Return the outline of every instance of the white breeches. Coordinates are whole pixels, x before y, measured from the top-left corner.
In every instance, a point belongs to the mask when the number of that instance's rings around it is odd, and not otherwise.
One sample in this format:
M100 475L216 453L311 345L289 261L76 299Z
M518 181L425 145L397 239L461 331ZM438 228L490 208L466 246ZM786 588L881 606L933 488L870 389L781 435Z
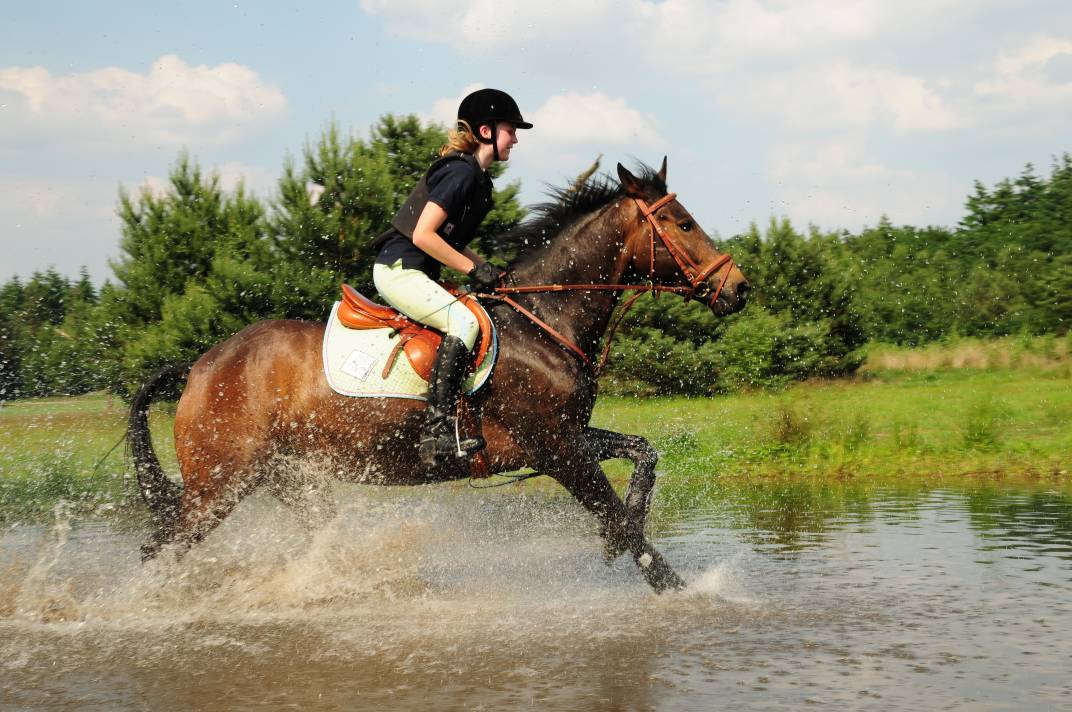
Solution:
M376 289L389 305L415 320L461 339L469 350L473 349L479 334L479 327L476 317L452 295L420 270L403 268L400 259L390 266L378 263L373 266L373 279Z

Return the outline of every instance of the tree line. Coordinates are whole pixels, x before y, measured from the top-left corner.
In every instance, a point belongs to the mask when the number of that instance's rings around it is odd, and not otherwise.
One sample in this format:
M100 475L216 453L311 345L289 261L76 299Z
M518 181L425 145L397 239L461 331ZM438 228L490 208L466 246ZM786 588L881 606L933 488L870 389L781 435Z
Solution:
M227 192L188 155L179 155L164 193L119 191L120 255L111 265L114 277L97 290L84 270L75 281L50 269L0 285L0 400L106 389L125 394L156 367L192 359L253 321L269 318L324 319L342 280L371 295L372 244L444 144L444 128L412 117L384 116L364 138L343 135L333 124L304 147L300 161L286 160L275 197L265 201L240 186ZM722 241L754 285L749 306L739 314L717 320L703 307L670 297L641 299L619 332L605 379L609 388L652 393L713 393L851 373L863 363L863 345L872 340L913 346L957 335L1066 334L1072 319L1072 156L1062 154L1042 177L1029 164L1019 176L989 187L977 182L965 205L965 217L954 227L892 225L886 218L859 233L800 230L783 217ZM473 247L505 267L520 246L508 243L509 230L525 218L517 182L496 186L494 208Z

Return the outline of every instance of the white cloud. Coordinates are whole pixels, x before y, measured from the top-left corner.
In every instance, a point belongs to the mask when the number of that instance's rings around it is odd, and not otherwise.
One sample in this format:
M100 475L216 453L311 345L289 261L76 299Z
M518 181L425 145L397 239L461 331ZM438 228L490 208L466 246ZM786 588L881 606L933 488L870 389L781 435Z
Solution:
M1053 81L1046 73L1047 66L1053 60L1064 57L1072 57L1072 39L1041 35L1032 38L1016 51L1002 51L994 62L991 76L975 85L975 93L985 98L1001 100L1021 106L1026 102L1035 105L1068 102L1072 97L1072 81Z
M904 0L896 4L883 0L643 0L544 0L538 3L519 0L475 0L466 4L439 0L361 0L363 11L383 19L389 31L396 35L449 45L462 54L491 54L505 49L519 56L545 57L597 49L628 63L642 55L673 67L677 71L705 74L723 70L743 60L798 55L810 57L846 43L866 41L908 27L939 23L950 7L964 4L962 0Z
M0 104L6 104L4 125L13 133L40 133L73 138L98 146L126 149L132 144L170 145L223 143L244 135L251 127L279 116L287 104L281 90L263 81L252 69L235 63L191 66L175 55L163 55L156 61L145 75L114 67L66 75L54 75L40 67L11 67L0 69Z
M397 35L448 44L463 53L484 53L507 47L522 51L574 43L581 37L588 43L601 43L612 37L630 40L621 47L636 47L669 57L690 58L694 63L721 63L721 59L750 55L786 54L833 41L870 37L893 13L880 0L800 0L794 3L777 0L730 0L722 3L705 0L591 0L581 3L570 0L545 0L539 3L501 0L478 0L462 4L440 0L361 0L365 12L383 18L389 30Z
M540 3L482 0L467 4L405 0L362 0L364 11L381 17L395 33L448 45L458 52L537 64L556 73L578 61L611 62L617 70L636 77L639 86L628 97L637 100L644 84L655 81L750 118L773 117L785 126L806 131L880 124L901 132L944 130L964 124L951 103L949 80L895 68L873 51L923 24L929 27L952 23L964 3L960 0L907 0L896 5L878 0L627 0L580 3L551 0ZM438 117L450 121L457 103L451 100L436 108ZM862 63L853 57L869 57Z
M964 196L969 187L943 174L889 167L868 154L863 142L855 138L840 138L835 140L803 141L779 145L772 149L770 165L771 175L777 186L777 207L799 224L814 223L826 228L858 229L866 224L874 225L884 213L895 223L922 224L948 224L956 220Z
M534 113L531 121L540 131L540 142L563 144L581 144L585 143L642 145L651 146L663 143L655 119L629 106L625 98L609 96L600 92L590 93L569 92L551 97Z
M958 126L961 122L953 109L941 95L934 83L919 77L887 69L852 65L844 60L829 63L808 65L783 73L754 77L745 82L726 83L718 93L718 101L728 109L739 113L773 119L796 131L810 131L833 128L887 125L899 132L915 132L945 130Z
M881 3L870 0L852 0L837 2L826 0L802 0L795 2L752 0L731 0L727 2L707 2L703 0L668 0L659 3L634 0L627 9L629 34L633 38L659 38L640 46L653 58L678 70L696 74L722 73L744 60L812 53L840 42L867 39L879 30L886 14Z
M567 36L576 38L604 24L618 5L608 0L589 0L580 3L551 0L540 2L510 2L506 0L476 0L462 4L445 0L362 0L361 5L365 12L383 18L389 31L399 36L448 44L464 54L477 54L507 48L520 53L527 51L529 44L538 47L549 40L564 40Z
M1014 76L1022 74L1025 70L1041 68L1054 58L1063 54L1072 55L1072 40L1043 35L1033 38L1017 52L1002 52L995 64L1000 75L1007 76Z

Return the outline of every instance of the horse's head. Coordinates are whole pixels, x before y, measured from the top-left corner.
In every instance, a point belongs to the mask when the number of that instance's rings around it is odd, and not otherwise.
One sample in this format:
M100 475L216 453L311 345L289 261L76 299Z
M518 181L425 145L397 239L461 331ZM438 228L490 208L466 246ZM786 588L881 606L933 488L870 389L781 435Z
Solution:
M633 217L629 219L625 245L630 252L631 268L637 276L650 279L654 284L680 286L687 299L696 299L708 305L717 315L727 315L744 308L749 290L748 281L727 253L719 252L712 240L695 221L673 193L665 190L667 166L665 157L660 170L650 181L637 178L619 163L616 169L624 192L628 196Z

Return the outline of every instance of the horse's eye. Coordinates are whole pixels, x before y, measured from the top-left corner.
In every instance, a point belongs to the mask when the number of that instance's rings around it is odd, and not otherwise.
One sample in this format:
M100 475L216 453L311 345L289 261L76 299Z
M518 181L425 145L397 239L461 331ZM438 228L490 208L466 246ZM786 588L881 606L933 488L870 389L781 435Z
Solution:
M692 221L687 220L679 224L679 228L684 232L690 231L693 227Z

